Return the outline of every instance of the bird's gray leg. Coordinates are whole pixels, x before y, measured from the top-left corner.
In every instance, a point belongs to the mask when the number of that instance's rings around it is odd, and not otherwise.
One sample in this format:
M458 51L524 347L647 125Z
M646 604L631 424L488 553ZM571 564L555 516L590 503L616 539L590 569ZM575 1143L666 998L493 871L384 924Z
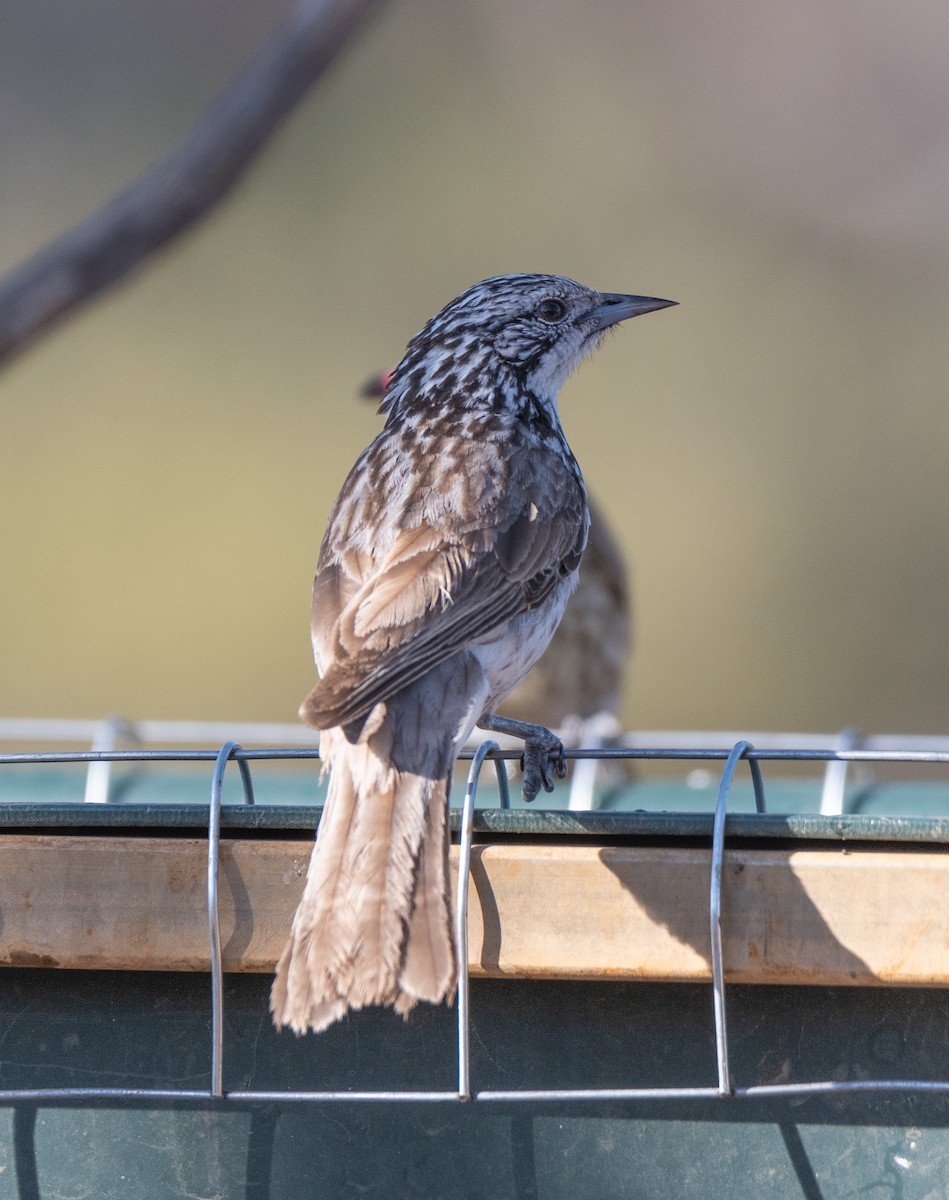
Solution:
M548 793L554 790L554 775L561 779L566 776L566 763L563 744L560 738L546 727L515 720L491 713L483 715L478 722L479 727L487 731L501 733L522 739L525 744L521 762L523 778L522 790L524 801L531 802L539 793L542 786Z

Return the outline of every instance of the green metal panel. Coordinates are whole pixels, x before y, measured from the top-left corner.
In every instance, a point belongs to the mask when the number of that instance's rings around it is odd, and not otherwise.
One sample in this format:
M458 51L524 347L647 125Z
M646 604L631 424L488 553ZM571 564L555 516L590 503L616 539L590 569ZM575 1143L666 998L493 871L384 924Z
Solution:
M805 1197L879 1196L918 1200L949 1195L949 1100L940 1096L865 1094L792 1101L731 1099L594 1104L176 1103L17 1105L0 1113L0 1200L88 1196L156 1200L214 1197L279 1200L336 1197L585 1200L610 1197ZM471 985L475 1088L711 1085L715 1079L710 989L696 986L479 981ZM0 1086L206 1087L209 1059L208 980L200 975L0 971ZM730 989L732 1061L739 1084L819 1078L949 1078L949 997L943 992L759 987ZM225 1086L261 1089L452 1088L455 1068L454 1013L425 1007L406 1024L385 1011L362 1012L316 1038L274 1033L266 1014L268 979L243 975L226 979Z

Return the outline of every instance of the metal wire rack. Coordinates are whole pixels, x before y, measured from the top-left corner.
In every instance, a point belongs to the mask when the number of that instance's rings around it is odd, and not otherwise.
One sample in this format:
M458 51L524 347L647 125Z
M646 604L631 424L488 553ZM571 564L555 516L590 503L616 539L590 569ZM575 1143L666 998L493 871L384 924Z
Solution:
M758 747L758 754L776 754L775 761L825 763L818 810L824 817L844 814L850 764L871 765L886 762L949 762L949 736L866 734L850 726L835 733L708 731L666 731L626 732L603 744L567 756L594 769L577 787L577 771L571 784L568 808L579 812L596 806L592 788L595 767L606 759L703 762L707 751L715 758L723 757L737 742L745 740ZM271 758L317 758L318 736L302 724L136 720L114 714L101 720L0 718L0 743L80 744L91 752L77 760L88 763L84 799L89 804L111 801L112 763L157 761L150 747L213 745L233 740L244 746L281 746L295 753L274 752ZM494 735L493 739L510 759L520 757L520 744L514 739ZM179 761L211 761L214 751L204 751L200 758L184 753ZM142 751L114 756L106 752L117 750ZM480 742L472 741L467 751L469 758Z
M832 749L803 745L756 748L751 739L739 738L730 745L629 746L567 751L567 759L720 762L722 767L714 813L708 897L717 1086L584 1089L480 1090L472 1085L467 927L467 911L474 808L484 763L491 760L496 770L502 807L509 797L506 761L518 757L518 751L502 749L495 740L485 741L462 756L470 761L462 809L456 903L456 931L460 972L457 997L457 1086L436 1091L260 1091L223 1088L223 973L218 903L222 787L227 766L235 761L241 776L244 804L255 804L251 766L254 762L319 758L314 746L246 749L236 740L226 740L219 750L95 749L0 754L0 769L7 765L86 763L93 767L117 763L212 762L207 830L207 913L211 966L211 1066L207 1089L74 1087L0 1090L0 1102L164 1101L356 1103L375 1102L515 1104L524 1103L663 1101L797 1097L854 1092L949 1093L949 1080L834 1080L742 1086L733 1080L728 1051L728 1019L722 949L722 880L729 795L737 768L744 760L750 768L757 814L767 812L761 762L823 763L835 770L835 789L849 763L949 764L949 739L921 739L911 748L894 746L895 739L868 739L858 746L848 733L844 744ZM91 725L69 723L69 730L57 724L55 731L46 726L41 733L63 740L98 730ZM0 723L0 737L24 739L37 734L35 722L27 730L10 721ZM187 727L173 726L176 740L187 740ZM245 727L257 737L261 726ZM159 733L169 737L168 726Z

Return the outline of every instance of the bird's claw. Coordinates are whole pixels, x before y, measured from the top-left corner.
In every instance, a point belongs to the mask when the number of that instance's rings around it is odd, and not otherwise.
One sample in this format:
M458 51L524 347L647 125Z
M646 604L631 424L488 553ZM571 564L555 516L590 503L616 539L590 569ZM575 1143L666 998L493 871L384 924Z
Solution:
M566 760L563 742L555 733L543 726L519 721L490 712L482 715L479 724L482 730L501 733L523 739L524 749L521 759L523 799L528 803L534 800L542 788L548 792L554 791L554 776L563 779L566 775Z
M548 794L554 790L555 777L562 779L566 776L567 769L563 742L549 730L539 729L538 732L545 736L532 736L526 741L521 761L523 798L525 802L532 802L543 788Z

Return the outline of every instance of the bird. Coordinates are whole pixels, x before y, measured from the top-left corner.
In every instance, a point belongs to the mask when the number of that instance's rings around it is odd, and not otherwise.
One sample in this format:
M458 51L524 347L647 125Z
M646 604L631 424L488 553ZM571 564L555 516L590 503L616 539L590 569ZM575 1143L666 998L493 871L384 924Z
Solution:
M301 705L301 717L320 733L320 754L330 781L303 892L272 984L270 1006L276 1028L320 1032L352 1010L385 1005L404 1017L420 1002L452 1002L458 973L448 872L448 799L453 760L475 726L524 737L523 784L525 800L551 788L563 746L549 730L499 716L497 706L528 672L548 644L574 587L588 535L589 517L583 477L561 427L557 396L567 377L617 323L675 303L653 297L599 292L560 275L516 274L488 278L457 295L411 339L384 395L385 424L349 472L328 519L313 586L311 633L319 681Z

